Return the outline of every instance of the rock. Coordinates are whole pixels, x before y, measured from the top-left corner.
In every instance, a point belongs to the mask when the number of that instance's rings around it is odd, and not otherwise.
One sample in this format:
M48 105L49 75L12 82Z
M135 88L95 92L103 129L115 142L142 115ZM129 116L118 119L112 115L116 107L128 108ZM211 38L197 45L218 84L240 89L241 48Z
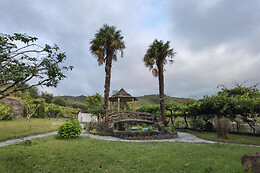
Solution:
M2 98L4 99L0 99L0 103L6 104L9 107L13 110L13 117L16 119L25 117L24 116L24 106L20 103L22 100L15 99L9 98Z
M260 173L260 152L256 152L258 153L247 154L243 155L241 159L242 164L246 173Z

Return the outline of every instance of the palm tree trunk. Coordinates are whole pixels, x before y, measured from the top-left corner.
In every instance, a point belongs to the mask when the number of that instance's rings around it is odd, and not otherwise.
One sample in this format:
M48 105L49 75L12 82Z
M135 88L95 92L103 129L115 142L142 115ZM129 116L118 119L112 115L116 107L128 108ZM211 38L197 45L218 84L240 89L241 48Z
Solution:
M111 56L107 56L107 59L105 67L105 71L106 75L105 80L105 84L104 88L105 86L104 95L104 101L105 117L105 123L107 123L108 117L108 106L109 98L110 86L111 72L112 62L112 58Z
M163 62L159 62L157 66L158 66L158 70L159 86L159 95L160 99L159 97L160 102L161 114L162 118L163 128L162 130L164 130L165 126L165 112L164 97L164 82L163 67Z

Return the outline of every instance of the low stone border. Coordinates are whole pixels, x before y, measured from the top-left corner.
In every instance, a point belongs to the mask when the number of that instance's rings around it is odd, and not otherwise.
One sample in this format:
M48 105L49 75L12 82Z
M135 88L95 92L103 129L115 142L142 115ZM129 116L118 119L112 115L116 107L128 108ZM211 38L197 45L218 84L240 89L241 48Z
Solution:
M116 131L115 133L114 131L112 136L115 137L128 140L153 140L170 139L176 138L178 137L177 133L167 134L162 133L164 132L158 131Z
M94 135L87 133L80 134L82 135L80 136L96 139L111 141L115 141L130 142L166 142L164 141L173 142L177 142L175 141L181 142L198 143L217 143L217 142L206 140L198 138L195 136L191 134L183 132L178 132L178 138L168 139L163 139L141 140L131 140L123 139L115 137L109 136L104 136Z

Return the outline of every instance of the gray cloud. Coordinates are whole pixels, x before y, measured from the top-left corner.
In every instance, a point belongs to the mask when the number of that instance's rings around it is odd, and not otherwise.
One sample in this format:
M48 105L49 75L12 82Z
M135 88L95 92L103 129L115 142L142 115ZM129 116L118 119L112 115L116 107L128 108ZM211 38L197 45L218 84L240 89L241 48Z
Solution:
M126 45L123 58L118 58L118 61L113 64L111 84L111 90L123 87L133 95L158 94L158 81L144 65L142 59L150 43L155 39L170 40L177 53L174 64L166 66L165 79L165 91L167 95L183 97L201 97L206 94L216 93L216 85L221 84L230 85L234 80L241 82L248 80L250 85L260 82L259 71L260 57L258 44L260 40L260 25L258 21L260 17L259 6L259 1L230 1L218 0L210 1L204 0L199 2L194 0L180 1L166 1L160 2L151 0L147 1L127 1L113 0L109 1L99 0L78 1L60 0L1 0L0 5L0 13L2 17L0 31L6 33L20 32L39 37L40 43L58 44L62 51L66 52L68 58L65 65L72 65L76 68L67 74L68 78L62 81L57 88L44 88L40 90L51 92L56 95L90 95L97 92L103 95L104 85L104 66L98 66L96 59L89 52L90 42L97 30L105 23L115 26L122 31Z
M169 7L171 18L173 22L173 30L180 39L184 42L188 44L188 46L194 50L205 50L212 47L220 45L224 43L228 44L232 44L236 42L243 44L243 42L247 42L251 44L251 46L255 46L254 40L260 40L259 31L259 27L260 25L258 21L260 17L260 13L259 11L260 5L260 1L254 1L232 0L227 1L223 0L209 1L203 1L190 0L186 1L171 1L171 5ZM256 49L257 53L259 53L259 49Z

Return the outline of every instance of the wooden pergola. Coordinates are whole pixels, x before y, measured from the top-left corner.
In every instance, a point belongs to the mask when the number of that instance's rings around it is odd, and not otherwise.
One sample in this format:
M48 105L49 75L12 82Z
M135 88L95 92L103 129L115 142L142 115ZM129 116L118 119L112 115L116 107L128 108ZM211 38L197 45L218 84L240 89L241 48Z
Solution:
M126 111L126 104L128 102L132 102L132 111L135 112L135 101L137 101L137 98L132 96L128 93L122 88L122 89L115 94L110 97L109 100L110 102L108 103L112 105L112 113L114 113L114 102L117 102L118 104L118 112L120 112L120 103L123 102L125 103L124 106L124 111ZM109 104L109 108L110 110L110 106Z

